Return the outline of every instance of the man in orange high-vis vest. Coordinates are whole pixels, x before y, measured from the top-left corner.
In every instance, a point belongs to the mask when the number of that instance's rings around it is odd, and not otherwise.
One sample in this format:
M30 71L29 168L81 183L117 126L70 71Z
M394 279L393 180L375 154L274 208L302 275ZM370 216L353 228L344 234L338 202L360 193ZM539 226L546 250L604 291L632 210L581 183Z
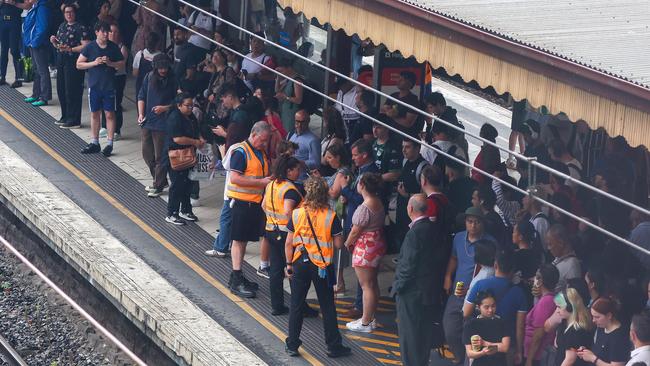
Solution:
M261 207L265 187L270 181L270 164L269 160L264 152L271 135L270 126L265 122L258 122L253 125L249 138L233 147L230 163L230 181L226 187L226 194L230 199L232 219L231 228L231 235L232 243L231 254L233 271L229 283L229 287L232 293L242 297L251 298L256 296L258 285L246 279L243 274L241 268L246 251L247 241L258 241L264 232L265 215Z
M313 282L322 315L328 356L333 358L350 355L350 348L342 345L342 339L338 329L333 287L336 282L335 273L332 263L335 248L341 248L343 244L343 229L335 213L329 206L328 184L321 178L310 177L305 183L306 194L302 206L294 210L286 226L288 231L287 238L285 243L286 273L290 279L291 291L289 322L289 333L285 343L285 350L292 357L299 356L298 349L301 344L300 337L303 320L303 304L311 284Z

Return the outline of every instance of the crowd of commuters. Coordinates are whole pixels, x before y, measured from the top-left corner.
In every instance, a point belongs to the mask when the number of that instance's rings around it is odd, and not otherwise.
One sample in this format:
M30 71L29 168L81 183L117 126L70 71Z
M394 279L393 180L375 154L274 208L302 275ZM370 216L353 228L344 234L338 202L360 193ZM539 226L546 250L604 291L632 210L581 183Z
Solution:
M156 198L169 188L167 223L180 226L198 219L191 209L198 204L199 183L189 178L195 151L211 145L214 158L210 169L224 171L226 178L219 233L207 256L231 259L230 291L241 297L254 298L260 287L241 272L248 242L261 242L261 261L257 274L270 280L272 315L289 314L286 352L297 357L303 318L319 315L304 302L311 283L317 292L329 357L349 355L337 327L334 293L346 291L342 269L352 266L358 281L355 301L345 315L356 319L346 324L348 331L371 333L381 326L375 318L380 292L388 290L397 301L401 355L405 365L428 365L430 350L447 344L456 364L491 365L650 365L650 315L643 312L648 296L647 266L650 260L536 199L540 198L649 249L650 245L650 217L589 191L573 181L540 171L531 177L525 161L503 163L499 150L486 142L469 169L458 161L470 162L468 146L455 111L437 91L422 98L412 92L417 82L413 72L400 73L394 98L435 115L449 124L425 117L389 99L380 107L374 93L343 79L330 86L339 104L324 105L322 139L310 129L314 110L310 92L290 79L303 81L294 59L269 55L263 41L251 36L248 47L231 40L223 23L186 5L170 5L169 1L148 1L147 5L176 19L193 30L170 26L151 13L120 0L90 1L5 0L0 7L0 85L4 85L10 51L18 77L11 87L21 86L20 53L28 52L34 63L33 93L25 101L39 107L52 101L49 65L56 64L61 128L80 128L84 78L87 85L91 116L91 140L81 153L111 155L123 122L121 107L128 72L136 78L137 122L141 128L142 154L153 180L144 193ZM563 115L539 117L518 103L512 120L516 130L512 141L525 155L571 177L645 207L645 167L622 138L608 138L603 131L584 130ZM379 287L378 272L385 254L397 254L395 280L389 290ZM276 19L267 2L254 1L251 22L257 32ZM285 11L286 23L278 39L294 49L300 32L291 13ZM480 136L494 143L499 132L487 122L480 130ZM354 73L365 83L372 79L372 67L363 66ZM200 0L195 3L205 11L218 12L217 2ZM205 37L241 50L245 59L208 41ZM288 307L284 301L283 279L289 277L292 291ZM529 191L521 196L512 186ZM20 13L26 13L20 33ZM500 179L486 178L479 169Z

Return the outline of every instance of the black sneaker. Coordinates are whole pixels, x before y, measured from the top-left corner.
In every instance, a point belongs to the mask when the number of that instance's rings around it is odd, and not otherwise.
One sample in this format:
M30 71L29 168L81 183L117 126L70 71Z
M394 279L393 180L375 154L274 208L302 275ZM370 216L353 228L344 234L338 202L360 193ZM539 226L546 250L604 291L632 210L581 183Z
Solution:
M5 78L0 78L0 86L6 85L7 84Z
M285 352L291 357L297 357L301 355L297 349L290 349L285 343Z
M287 306L283 306L282 308L277 309L273 309L271 313L274 316L278 316L286 314L289 312L289 308Z
M173 216L167 216L165 219L166 222L176 225L181 226L186 224L186 222L182 219L175 215L171 215Z
M242 281L247 288L251 290L255 291L259 290L259 285L255 282L250 281L244 277L242 277Z
M112 155L113 149L113 145L106 145L102 151L102 154L106 157L110 157Z
M17 80L13 82L10 86L10 88L17 88L22 87L23 84L21 80Z
M84 154L90 154L99 153L101 150L100 145L97 143L89 143L85 148L81 150L81 153Z
M189 221L194 222L199 221L198 217L196 216L192 213L182 213L182 211L179 215L181 218L187 220L185 221Z
M55 125L63 125L67 123L67 120L66 119L62 117L62 118L58 119L60 120L55 121Z
M56 124L58 124L60 128L65 129L77 129L81 127L80 123L65 122L61 124L57 120Z
M258 276L268 279L270 279L270 267L266 266L268 267L262 268L263 267L258 267L257 272L256 272Z
M235 280L233 276L232 282L231 282L230 286L231 293L243 298L253 298L257 295L254 289L249 288L243 280Z
M352 350L348 347L341 345L338 346L332 349L328 349L327 354L328 357L332 358L336 358L350 355Z

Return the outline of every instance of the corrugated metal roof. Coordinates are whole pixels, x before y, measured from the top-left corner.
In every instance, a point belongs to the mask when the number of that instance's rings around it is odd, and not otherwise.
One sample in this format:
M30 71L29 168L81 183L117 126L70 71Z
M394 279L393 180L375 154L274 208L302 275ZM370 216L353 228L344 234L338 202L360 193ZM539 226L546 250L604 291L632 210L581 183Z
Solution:
M650 89L650 1L645 0L489 0L394 0L413 5L511 40L572 61L634 83Z

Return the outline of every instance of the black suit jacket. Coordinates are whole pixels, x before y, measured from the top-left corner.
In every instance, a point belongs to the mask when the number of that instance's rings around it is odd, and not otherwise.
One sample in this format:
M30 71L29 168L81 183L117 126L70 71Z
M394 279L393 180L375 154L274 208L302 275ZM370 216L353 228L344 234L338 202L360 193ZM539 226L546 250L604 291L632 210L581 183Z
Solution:
M395 279L392 289L392 293L402 296L420 296L423 305L438 305L442 298L442 287L447 262L446 253L442 238L442 231L440 226L427 219L421 219L415 223L407 233L401 247L395 275Z

